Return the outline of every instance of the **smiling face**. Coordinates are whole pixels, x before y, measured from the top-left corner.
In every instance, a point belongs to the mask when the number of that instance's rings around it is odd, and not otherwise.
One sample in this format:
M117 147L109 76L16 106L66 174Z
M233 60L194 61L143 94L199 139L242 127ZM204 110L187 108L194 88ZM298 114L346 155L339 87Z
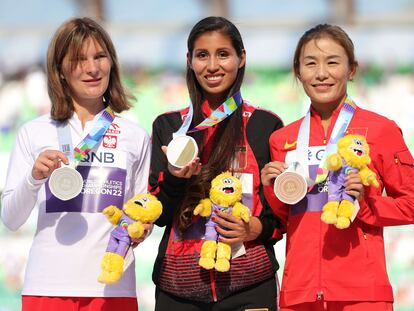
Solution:
M201 34L195 41L192 55L189 55L188 61L191 69L193 70L197 80L204 92L206 99L214 106L222 103L226 99L227 93L235 81L237 76L238 70L244 66L245 62L245 53L243 49L241 57L238 56L230 38L219 31L212 31Z
M328 36L324 36L318 39L314 39L306 43L302 48L299 59L299 69L296 73L303 86L306 93L310 98L312 104L317 111L322 111L326 110L331 111L340 105L346 97L347 87L348 80L352 79L356 69L354 65L350 66L348 57L344 48L334 40Z
M69 52L64 58L62 64L62 74L71 91L75 106L79 105L83 106L88 105L98 105L103 106L103 96L108 87L111 68L111 62L107 52L104 49L97 41L91 38L87 38L83 44L79 58L71 59L72 55Z

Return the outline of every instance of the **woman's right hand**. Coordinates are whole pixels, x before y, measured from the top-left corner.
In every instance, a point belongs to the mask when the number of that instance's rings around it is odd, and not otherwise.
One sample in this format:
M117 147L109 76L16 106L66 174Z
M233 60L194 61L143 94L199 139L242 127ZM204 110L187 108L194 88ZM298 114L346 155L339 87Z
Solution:
M56 150L46 150L41 152L35 161L32 170L32 177L36 180L40 180L49 177L55 169L59 168L62 162L69 165L69 161L66 155L60 151Z
M273 180L285 170L288 166L286 163L277 161L273 161L275 162L270 162L268 163L262 168L261 173L261 181L264 186L268 186L271 185Z
M185 178L190 178L194 175L198 175L200 173L202 166L200 162L200 158L198 157L197 156L194 160L182 168L177 168L173 166L168 163L168 169L171 174L176 177ZM165 155L167 151L167 146L162 146L161 148L164 153Z

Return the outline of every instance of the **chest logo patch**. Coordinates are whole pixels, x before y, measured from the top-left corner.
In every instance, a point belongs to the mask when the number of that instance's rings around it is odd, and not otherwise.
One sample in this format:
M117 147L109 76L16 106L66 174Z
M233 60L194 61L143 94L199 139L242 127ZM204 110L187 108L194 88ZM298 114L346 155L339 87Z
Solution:
M297 141L293 141L292 143L289 143L287 140L284 145L284 149L287 150L293 149L296 145L297 143Z
M105 135L103 139L103 147L108 148L115 149L117 146L117 136L111 135Z

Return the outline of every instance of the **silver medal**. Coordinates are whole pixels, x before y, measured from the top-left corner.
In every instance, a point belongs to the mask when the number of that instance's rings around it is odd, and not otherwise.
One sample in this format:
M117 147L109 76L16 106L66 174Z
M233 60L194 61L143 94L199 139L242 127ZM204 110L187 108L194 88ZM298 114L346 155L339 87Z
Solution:
M83 179L81 175L77 170L70 166L66 165L62 165L61 167L53 171L49 179L49 187L53 195L59 199L65 201L69 200L79 195L82 189L83 185Z
M192 162L198 153L198 147L196 141L192 137L184 135L179 135L174 138L167 146L167 153L166 155L169 163L174 167L181 168Z

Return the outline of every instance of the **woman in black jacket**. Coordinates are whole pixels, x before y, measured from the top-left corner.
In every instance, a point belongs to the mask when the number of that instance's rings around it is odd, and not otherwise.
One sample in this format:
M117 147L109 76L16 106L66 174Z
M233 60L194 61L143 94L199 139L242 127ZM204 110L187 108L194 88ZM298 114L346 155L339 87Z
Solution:
M282 126L282 121L273 113L256 108L241 99L239 92L244 77L246 54L239 31L230 21L221 17L207 17L196 24L191 31L188 40L187 67L186 79L194 113L188 108L159 115L153 124L151 169L149 181L151 190L163 204L163 213L155 225L166 227L160 246L153 273L153 279L156 286L156 310L241 310L259 308L276 311L277 289L276 271L278 266L272 245L280 238L279 224L264 198L260 181L260 170L269 160L268 139L271 133ZM218 212L215 218L217 232L225 237L220 241L232 245L233 254L230 269L227 273L204 269L197 265L204 237L205 218L193 215L194 209L201 199L208 197L212 178L225 171L229 171L243 181L243 204L249 207L251 215L249 223L245 223L229 214ZM231 96L237 104L237 109L221 122L190 134L198 144L199 154L191 163L179 169L168 164L165 153L174 132L178 131L186 117L192 118L190 128L197 126Z

